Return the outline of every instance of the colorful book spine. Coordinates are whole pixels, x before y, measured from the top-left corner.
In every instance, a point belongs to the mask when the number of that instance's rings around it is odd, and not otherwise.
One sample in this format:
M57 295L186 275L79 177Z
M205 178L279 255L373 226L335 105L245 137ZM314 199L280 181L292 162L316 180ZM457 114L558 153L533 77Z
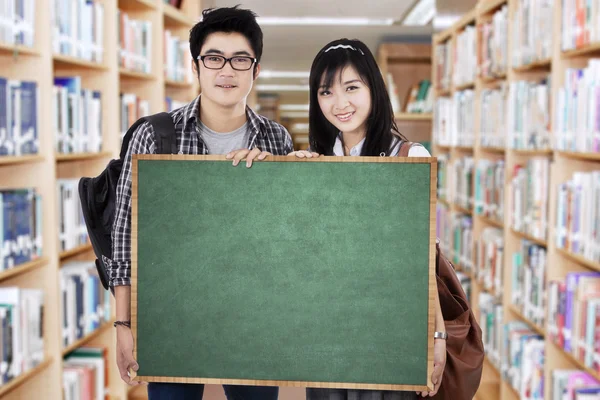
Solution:
M77 58L92 62L102 63L104 59L104 7L103 2L91 0L51 0L51 19L53 23L52 30L52 45L54 53Z
M476 37L477 31L475 26L470 25L465 27L463 31L458 34L456 38L455 49L456 58L454 60L454 66L453 70L454 74L453 79L454 86L459 86L467 84L472 84L475 82L477 65L477 56Z
M507 84L503 82L499 89L483 89L481 92L479 108L480 115L486 118L480 118L480 147L502 148L506 148L507 136L506 134L507 124L506 116L507 112L507 104L508 88Z
M571 180L559 184L557 198L555 239L557 247L592 261L600 262L600 170L590 172L575 172Z
M508 60L508 7L505 5L493 14L492 20L478 24L479 58L479 76L484 79L492 79L506 75Z
M550 163L547 158L539 157L527 159L526 164L516 164L512 172L512 177L509 189L511 215L510 226L516 231L530 235L537 239L546 240L547 236L547 224L549 188L549 175Z
M152 22L148 20L134 19L127 13L118 9L118 24L119 54L118 58L119 66L123 68L131 71L150 74L152 71L152 51L153 46L152 39Z
M503 290L503 271L504 247L503 230L496 228L488 227L483 230L479 238L476 239L474 244L475 250L475 274L484 289L500 297Z
M549 59L552 55L553 22L554 0L523 0L518 3L513 17L512 26L512 67L518 67Z
M571 152L600 153L600 59L590 59L586 68L566 68L564 83L558 90L555 102L554 123L553 148L557 150Z
M512 254L511 299L511 303L530 321L538 327L543 327L545 322L545 300L546 296L545 279L547 256L546 248L532 243L527 240L521 240L519 250Z
M493 160L479 159L475 168L474 191L474 197L475 213L502 223L504 217L504 198L505 176L505 165L504 160L492 161Z
M436 58L437 62L435 66L437 79L435 83L438 90L449 90L451 86L451 77L453 53L451 46L451 42L446 42L435 45Z
M484 345L484 350L487 357L492 364L500 371L502 359L502 331L503 307L501 301L490 294L485 292L480 292L478 300L479 309L478 322L482 331L482 341Z

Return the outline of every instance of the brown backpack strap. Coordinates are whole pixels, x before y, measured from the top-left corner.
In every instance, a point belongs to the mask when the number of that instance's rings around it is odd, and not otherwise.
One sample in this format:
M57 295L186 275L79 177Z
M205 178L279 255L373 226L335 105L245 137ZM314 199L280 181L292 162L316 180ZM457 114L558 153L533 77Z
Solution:
M403 141L400 148L398 153L398 157L408 157L408 156L410 149L414 143L414 142L407 141Z

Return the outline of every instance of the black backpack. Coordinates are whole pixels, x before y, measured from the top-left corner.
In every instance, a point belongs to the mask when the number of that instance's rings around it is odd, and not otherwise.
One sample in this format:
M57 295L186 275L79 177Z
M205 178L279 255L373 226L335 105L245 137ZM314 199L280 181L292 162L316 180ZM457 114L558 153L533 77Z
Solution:
M114 159L110 161L105 169L101 174L94 178L84 177L79 180L78 189L82 211L88 233L96 258L95 263L101 283L105 289L109 290L109 278L108 271L102 256L112 259L112 241L111 234L115 216L117 183L122 170L123 161L127 153L128 147L134 132L143 122L147 121L153 126L156 137L156 154L177 154L177 149L175 131L172 118L168 113L164 112L141 118L130 127L123 138L119 159Z

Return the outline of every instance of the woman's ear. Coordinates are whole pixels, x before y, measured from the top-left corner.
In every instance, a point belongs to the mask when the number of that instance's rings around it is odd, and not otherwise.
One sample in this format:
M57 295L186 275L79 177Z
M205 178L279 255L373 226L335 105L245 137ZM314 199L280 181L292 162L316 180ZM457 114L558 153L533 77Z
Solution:
M259 63L257 63L254 69L254 79L255 81L258 77L261 69L261 67Z

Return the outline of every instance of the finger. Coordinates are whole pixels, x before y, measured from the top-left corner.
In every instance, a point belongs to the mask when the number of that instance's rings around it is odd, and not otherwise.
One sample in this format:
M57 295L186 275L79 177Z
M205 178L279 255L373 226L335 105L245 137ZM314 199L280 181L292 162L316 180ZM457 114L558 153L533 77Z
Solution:
M124 362L119 362L118 365L119 373L121 378L125 383L129 384L131 379L129 375L127 370L126 365Z
M259 160L263 160L270 155L271 155L271 153L264 151L260 153L257 158Z
M128 363L128 369L130 369L136 372L139 370L139 364L132 358L131 358Z
M313 152L311 153L313 157L317 158L321 155L319 153L315 153Z
M313 158L313 153L306 151L305 153L307 158Z
M300 151L296 152L294 153L296 153L296 157L299 158L305 158L306 156L304 152Z
M261 150L257 148L253 148L248 154L246 158L246 167L249 168L252 166L252 163L255 158L261 153Z
M226 155L226 159L232 159L236 154L239 150L235 150L230 152Z
M240 150L236 152L233 156L233 165L236 166L240 163L239 162L247 156L249 152L249 150L245 149L244 150Z

